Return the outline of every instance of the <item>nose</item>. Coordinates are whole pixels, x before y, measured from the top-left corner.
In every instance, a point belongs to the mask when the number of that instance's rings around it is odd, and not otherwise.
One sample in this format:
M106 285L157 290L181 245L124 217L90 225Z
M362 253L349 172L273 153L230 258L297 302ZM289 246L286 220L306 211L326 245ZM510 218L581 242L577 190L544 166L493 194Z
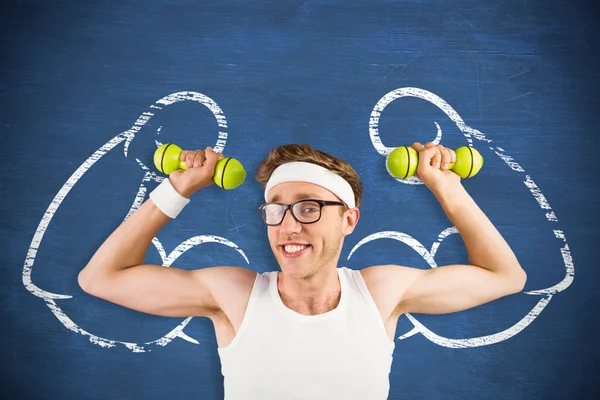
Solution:
M281 233L285 234L296 233L300 232L302 228L302 224L299 223L291 214L291 209L286 209L283 220L279 227L281 232Z

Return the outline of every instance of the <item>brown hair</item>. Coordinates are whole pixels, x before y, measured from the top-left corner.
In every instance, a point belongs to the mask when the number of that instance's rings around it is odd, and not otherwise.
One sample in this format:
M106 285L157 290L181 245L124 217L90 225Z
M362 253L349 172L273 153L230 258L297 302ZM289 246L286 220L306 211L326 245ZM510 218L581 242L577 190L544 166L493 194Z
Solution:
M362 184L356 171L352 168L348 162L324 152L313 148L307 144L288 144L277 147L271 150L268 155L260 164L256 173L256 180L265 186L274 170L279 166L289 162L300 161L312 163L324 167L345 179L350 185L353 191L355 198L356 207L360 206L362 199Z

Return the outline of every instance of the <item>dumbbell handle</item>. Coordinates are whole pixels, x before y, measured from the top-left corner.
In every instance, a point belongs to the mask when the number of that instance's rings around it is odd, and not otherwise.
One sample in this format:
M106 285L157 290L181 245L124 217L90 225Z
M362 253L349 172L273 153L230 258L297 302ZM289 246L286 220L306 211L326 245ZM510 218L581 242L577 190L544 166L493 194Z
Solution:
M166 143L157 148L154 154L154 163L157 169L161 172L167 174L167 175L176 170L187 170L186 162L180 158L183 151L180 147L172 143Z
M233 158L222 158L216 164L213 177L214 182L223 189L232 189L237 187L243 183L246 177L246 173L241 163L237 160ZM181 154L183 150L179 146L172 144L162 144L154 153L154 162L155 166L159 171L168 175L174 171L179 169L184 170L188 169L184 161L181 160Z
M397 178L404 179L409 177L415 174L417 169L419 156L416 150L408 146L400 146L392 151L386 160L386 164L389 172ZM462 146L455 150L456 156L456 161L449 164L448 168L463 178L469 178L477 174L483 165L483 158L477 150L468 146Z

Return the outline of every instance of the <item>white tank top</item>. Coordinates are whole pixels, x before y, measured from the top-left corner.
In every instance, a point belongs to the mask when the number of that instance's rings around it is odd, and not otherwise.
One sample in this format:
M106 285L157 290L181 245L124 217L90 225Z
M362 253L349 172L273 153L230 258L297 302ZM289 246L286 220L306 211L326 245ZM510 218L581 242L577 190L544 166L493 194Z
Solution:
M341 296L338 306L333 310L319 315L305 316L287 308L281 300L277 286L277 271L257 275L240 328L232 342L226 347L218 349L224 378L225 400L311 399L378 400L388 398L389 380L394 342L389 340L380 314L359 272L344 267L337 269L341 285Z

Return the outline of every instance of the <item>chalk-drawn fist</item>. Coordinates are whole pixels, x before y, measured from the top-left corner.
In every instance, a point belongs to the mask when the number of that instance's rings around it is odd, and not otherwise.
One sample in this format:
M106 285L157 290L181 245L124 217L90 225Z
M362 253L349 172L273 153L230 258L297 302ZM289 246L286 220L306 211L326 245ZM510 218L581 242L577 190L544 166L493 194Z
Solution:
M414 142L411 147L417 151L419 156L419 160L416 175L429 189L435 192L443 188L460 182L461 178L449 169L450 165L456 162L456 154L454 150L447 148L440 144L437 145L432 142L428 142L424 145L418 142Z
M217 153L209 146L204 150L183 150L180 156L181 161L185 161L187 170L175 170L170 174L169 179L176 190L183 196L188 198L197 191L214 183L213 178L217 162L224 157L222 153Z

